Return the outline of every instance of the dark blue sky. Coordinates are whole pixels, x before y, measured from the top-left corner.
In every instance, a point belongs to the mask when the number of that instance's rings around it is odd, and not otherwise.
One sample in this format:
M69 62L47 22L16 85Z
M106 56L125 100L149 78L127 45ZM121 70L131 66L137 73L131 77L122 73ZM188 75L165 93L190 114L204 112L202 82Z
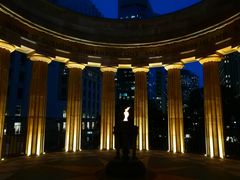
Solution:
M201 1L202 0L149 0L150 3L154 11L155 12L159 14L164 14L173 12L190 6ZM96 6L99 10L104 16L104 17L113 18L117 18L118 10L118 0L91 0Z

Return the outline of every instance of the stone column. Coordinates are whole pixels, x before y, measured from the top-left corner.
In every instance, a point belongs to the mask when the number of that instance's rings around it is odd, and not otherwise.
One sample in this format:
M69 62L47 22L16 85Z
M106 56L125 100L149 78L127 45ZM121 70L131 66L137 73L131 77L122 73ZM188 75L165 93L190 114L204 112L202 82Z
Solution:
M84 65L75 63L69 63L65 66L67 66L69 70L68 89L67 113L66 122L66 128L65 147L65 151L67 152L71 151L75 152L81 150L81 133L82 113L82 72L85 67Z
M29 57L32 62L32 72L30 92L29 103L28 121L27 130L26 152L27 156L33 155L37 155L38 156L44 152L45 130L46 107L47 101L46 102L47 92L47 83L48 65L51 61L52 60L48 57L38 54L34 54L29 56Z
M168 141L169 151L175 153L184 153L184 129L183 116L182 97L181 80L180 71L183 67L183 65L181 64L176 64L174 65L170 65L165 67L168 72L168 81L167 86L168 100Z
M14 51L15 50L14 46L11 45L6 42L2 41L0 41L0 82L1 86L0 91L0 160L2 157L2 151L3 135L5 118L6 104L7 99L8 83L9 72L10 60L10 53Z
M115 147L115 141L113 133L113 128L115 125L115 78L115 74L118 70L116 68L106 67L102 67L101 70L103 74L102 90L101 105L101 127L100 148L101 150L105 150L114 149Z
M203 66L204 76L204 98L205 130L206 152L207 156L224 158L225 154L224 141L223 130L222 107L222 103L220 87L219 72L218 64L221 60L220 56L214 55L213 55L206 58L200 60L200 62Z
M142 150L149 150L149 143L148 124L148 106L147 79L147 73L150 69L142 67L144 68L134 68L133 71L135 74L135 87L134 106L134 125L138 126L139 128L139 134L137 140L137 149Z

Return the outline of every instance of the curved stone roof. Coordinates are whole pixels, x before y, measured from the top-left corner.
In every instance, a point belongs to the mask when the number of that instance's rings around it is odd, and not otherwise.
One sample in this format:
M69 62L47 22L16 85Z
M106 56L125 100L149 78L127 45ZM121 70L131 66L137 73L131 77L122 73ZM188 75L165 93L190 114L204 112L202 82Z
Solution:
M26 0L9 0L1 3L0 16L0 38L20 47L25 46L34 49L39 53L42 53L52 57L61 56L70 59L79 63L86 63L91 62L100 63L105 66L116 66L119 64L130 64L134 66L147 66L151 63L158 63L169 64L177 62L181 60L192 60L212 54L218 50L230 46L234 47L239 45L240 19L240 4L235 0L205 0L189 8L170 14L147 20L138 20L132 21L114 20L84 16L58 7L51 4L45 0L38 1Z

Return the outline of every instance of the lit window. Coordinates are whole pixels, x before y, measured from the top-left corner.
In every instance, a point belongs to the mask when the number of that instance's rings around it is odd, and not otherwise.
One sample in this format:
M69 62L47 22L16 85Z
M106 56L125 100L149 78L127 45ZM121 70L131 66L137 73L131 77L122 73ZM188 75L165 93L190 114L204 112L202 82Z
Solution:
M95 126L95 122L92 122L92 130Z
M63 130L67 129L66 128L66 122L63 122Z
M63 110L63 118L66 118L66 110Z
M21 122L15 122L14 125L15 134L21 134Z
M132 15L131 17L132 19L135 18L135 15Z
M191 135L190 134L186 134L185 137L186 138L191 138Z
M16 116L21 116L21 105L16 105L15 117Z
M87 129L90 129L90 122L87 122Z
M59 133L61 129L60 125L61 127L61 124L59 123L57 123L57 128Z
M93 134L93 132L91 131L87 131L87 134Z
M6 135L7 131L7 129L4 129L4 135Z
M86 123L82 122L82 127L83 131L85 128L85 124Z

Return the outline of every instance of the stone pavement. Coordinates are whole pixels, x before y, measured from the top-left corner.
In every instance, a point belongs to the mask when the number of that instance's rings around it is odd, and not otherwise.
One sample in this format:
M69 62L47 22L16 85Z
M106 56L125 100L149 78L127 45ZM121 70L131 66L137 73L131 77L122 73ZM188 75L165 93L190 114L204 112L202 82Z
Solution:
M102 179L111 180L115 178L105 177L104 169L105 165L116 155L114 151L107 152L94 150L96 151L83 151L76 153L66 153L62 152L56 153L51 153L38 157L20 157L8 159L0 162L0 180L63 180L61 179L73 180L77 179L86 180ZM203 156L190 154L175 154L157 151L150 151L148 152L139 152L137 155L141 161L145 164L147 171L146 177L142 177L141 179L181 180L186 179L209 179L213 180L230 179L240 179L240 161L225 159L226 160L212 159Z

